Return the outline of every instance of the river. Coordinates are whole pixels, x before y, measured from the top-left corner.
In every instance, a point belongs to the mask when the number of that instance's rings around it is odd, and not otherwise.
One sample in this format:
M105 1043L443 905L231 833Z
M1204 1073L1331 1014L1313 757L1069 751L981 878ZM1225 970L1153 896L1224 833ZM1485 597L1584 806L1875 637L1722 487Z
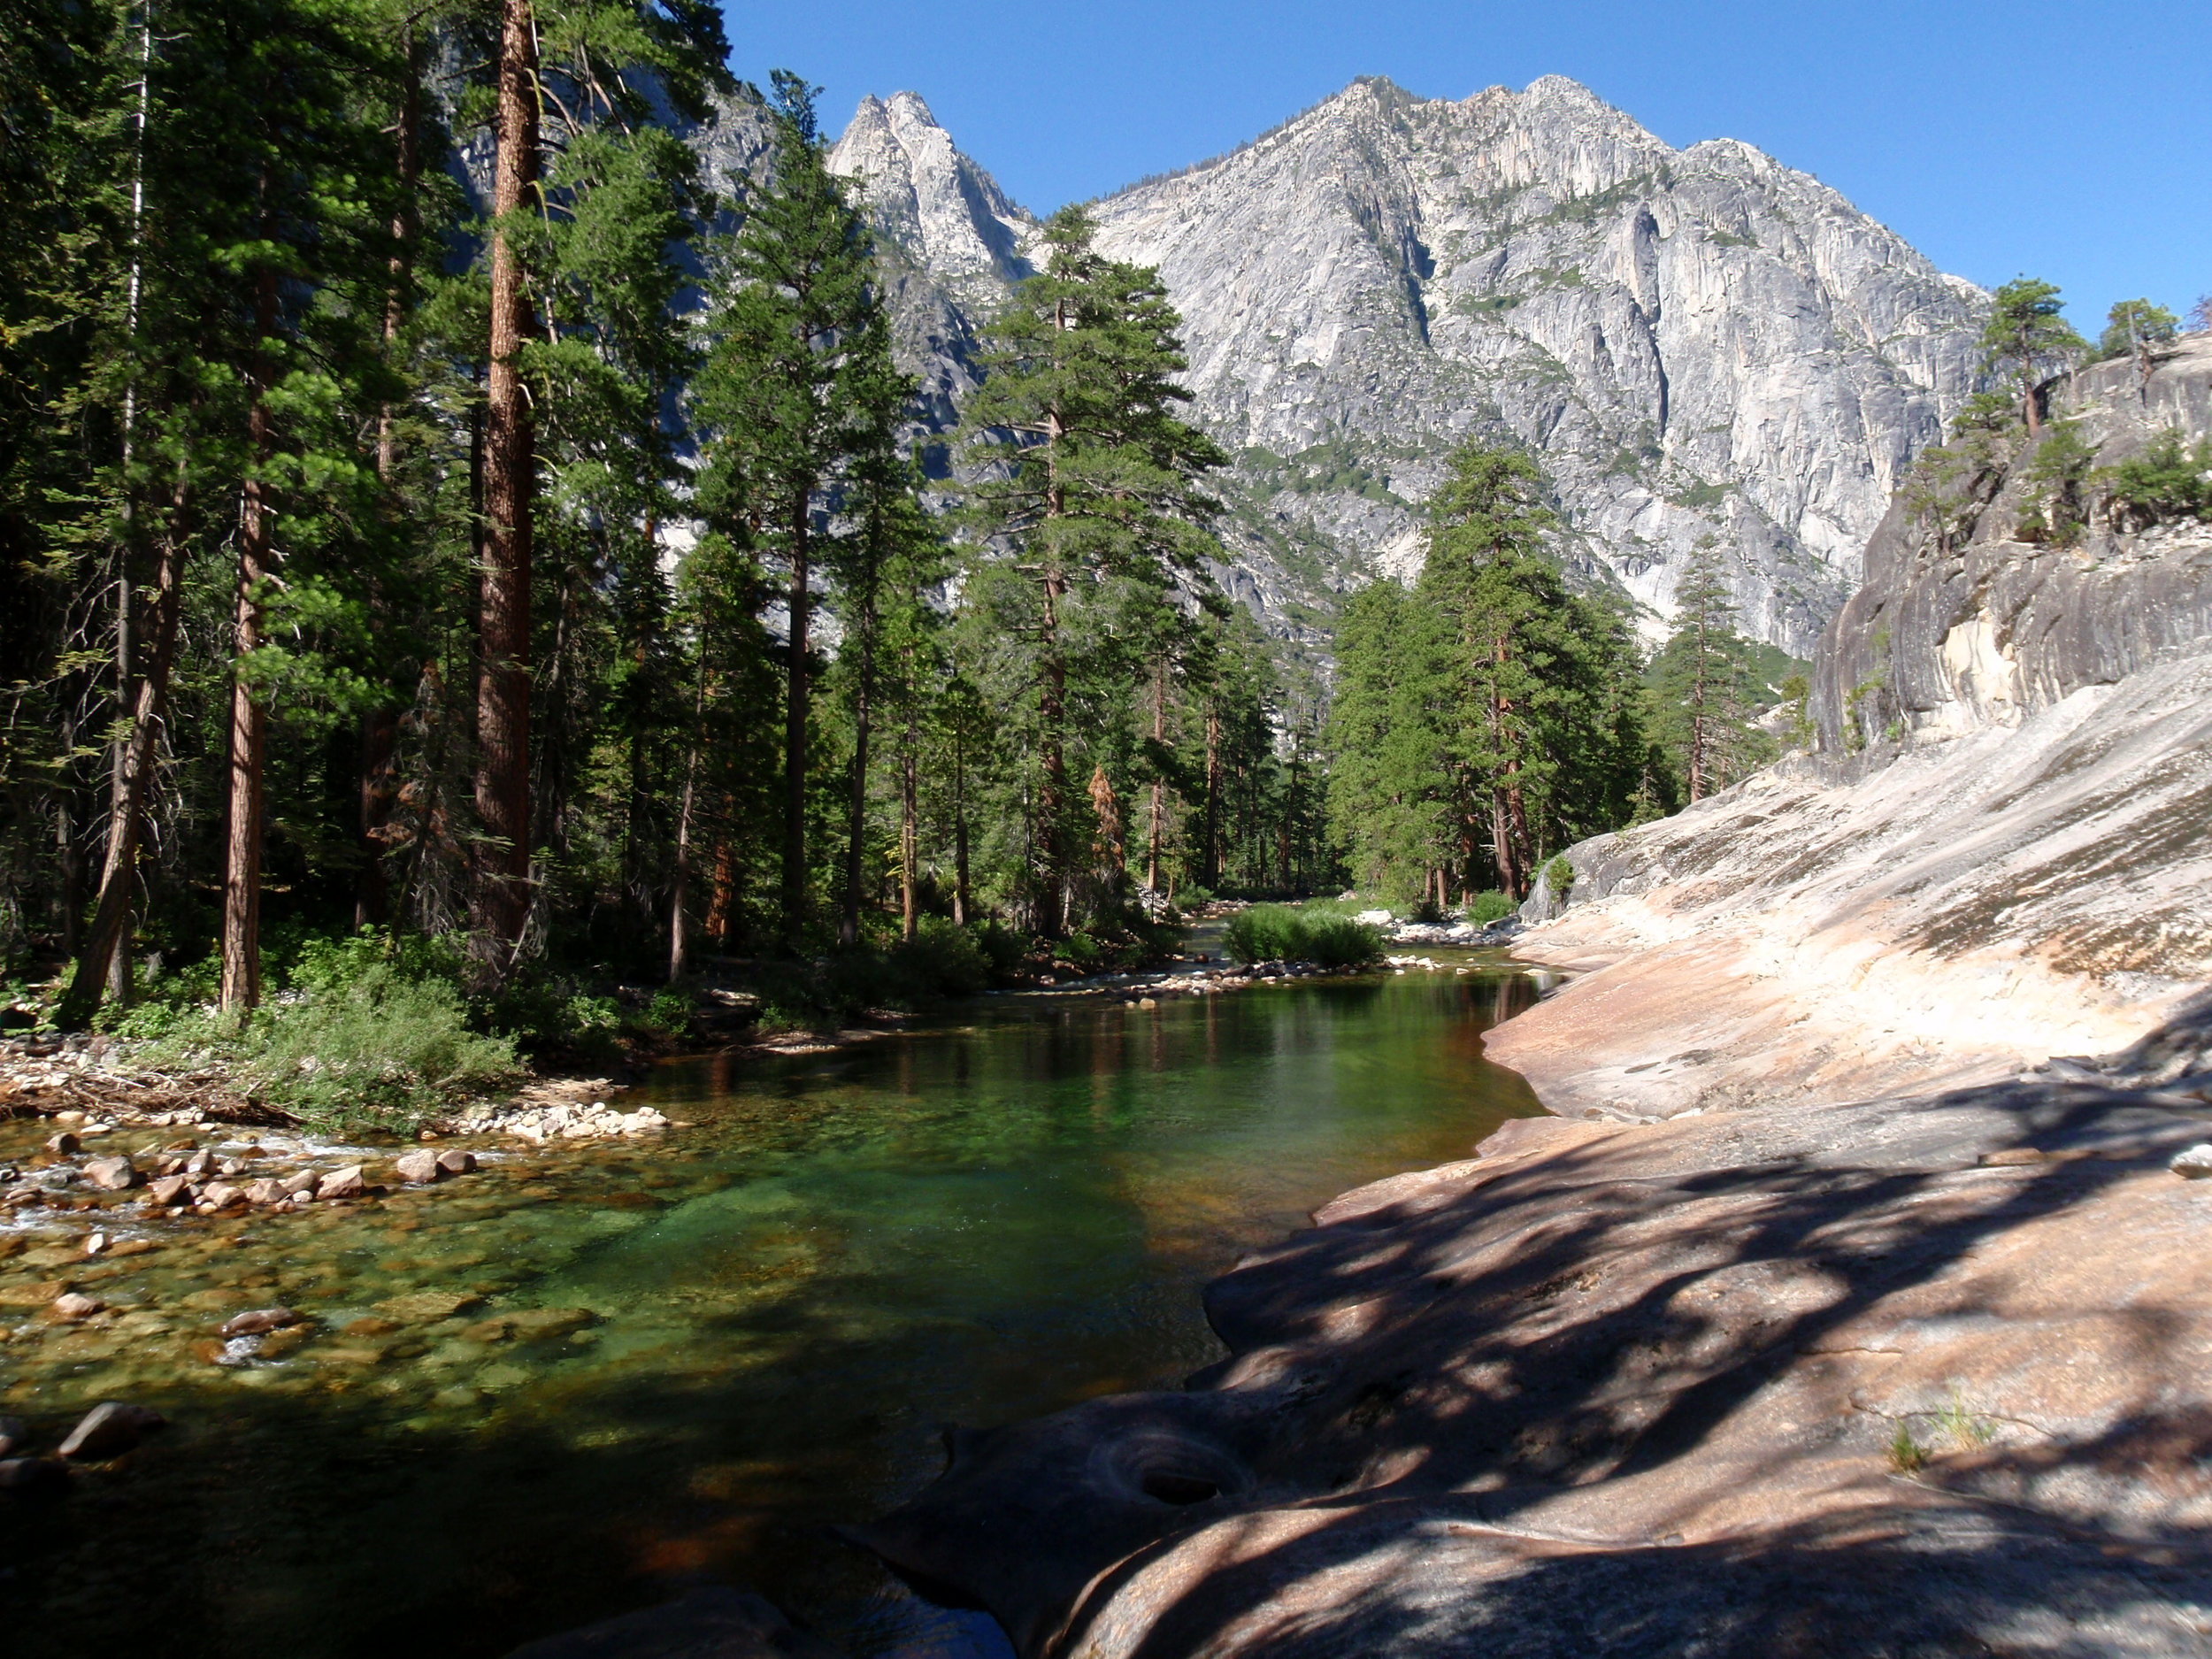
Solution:
M947 1023L817 1056L671 1062L641 1093L684 1126L662 1143L531 1153L450 1185L328 1214L204 1225L100 1271L101 1328L54 1332L12 1308L0 1409L52 1423L98 1398L149 1400L175 1419L168 1434L49 1510L0 1503L16 1653L487 1655L704 1578L756 1586L857 1655L941 1659L1008 1652L988 1620L924 1604L826 1529L883 1509L936 1471L941 1426L1028 1417L1100 1393L1170 1385L1219 1355L1198 1310L1202 1284L1333 1194L1385 1174L1461 1157L1500 1120L1539 1110L1519 1079L1483 1061L1480 1033L1534 997L1525 976L1483 966L1162 998L1160 1006L1033 995L982 999ZM281 1299L317 1321L305 1336L227 1355L207 1338L227 1310ZM0 1261L0 1286L63 1271L50 1248Z

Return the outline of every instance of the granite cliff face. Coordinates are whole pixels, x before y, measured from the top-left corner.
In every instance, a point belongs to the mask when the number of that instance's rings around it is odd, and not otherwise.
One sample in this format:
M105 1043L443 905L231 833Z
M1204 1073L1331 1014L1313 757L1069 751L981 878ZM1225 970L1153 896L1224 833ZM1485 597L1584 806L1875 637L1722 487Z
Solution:
M2040 512L2051 487L2032 476L2039 450L2016 435L1985 440L1978 454L1955 443L1959 457L1892 506L1868 546L1864 583L1828 629L1816 660L1811 710L1825 751L1848 751L1887 738L1924 742L1994 726L2009 726L2087 687L2110 686L2154 664L2199 649L2212 632L2212 526L2195 520L2141 527L2101 508L2094 472L2137 456L2170 427L2193 440L2212 433L2212 334L2184 335L2143 380L2132 362L2110 362L2083 371L2052 388L2051 415L2071 425L2089 451L2083 463L2087 520L2077 542L2062 547L2022 521Z
M1680 556L1707 534L1729 546L1747 626L1761 636L1803 651L1851 588L1859 550L1903 472L1970 388L1982 294L1940 272L1832 190L1732 140L1674 150L1573 82L1548 76L1519 94L1495 88L1458 103L1416 99L1385 81L1362 81L1238 152L1094 204L1107 252L1158 267L1185 319L1198 417L1239 457L1231 490L1229 587L1281 633L1310 634L1332 593L1384 572L1409 577L1419 564L1418 513L1449 447L1470 430L1509 434L1542 457L1571 526L1567 556L1665 614ZM1024 265L1034 223L956 148L918 97L864 101L832 164L863 180L880 227L909 273L902 301L909 364L949 403L965 389L973 330Z
M1816 747L1678 815L1568 849L1577 876L1567 905L1516 946L1530 960L1592 971L1566 992L1496 1033L1492 1057L1525 1072L1554 1110L1640 1118L1779 1100L1832 1101L1881 1091L1994 1080L2058 1055L2120 1048L2172 1015L2212 981L2212 861L2203 851L2212 806L2212 526L2193 518L2148 526L2113 513L2098 475L2170 427L2192 442L2212 434L2212 335L2183 336L2143 382L2127 362L2094 365L2052 387L2047 447L2075 434L2082 534L2068 546L2033 528L2057 486L2018 429L1956 440L1901 494L1869 546L1866 580L1820 641L1813 672Z

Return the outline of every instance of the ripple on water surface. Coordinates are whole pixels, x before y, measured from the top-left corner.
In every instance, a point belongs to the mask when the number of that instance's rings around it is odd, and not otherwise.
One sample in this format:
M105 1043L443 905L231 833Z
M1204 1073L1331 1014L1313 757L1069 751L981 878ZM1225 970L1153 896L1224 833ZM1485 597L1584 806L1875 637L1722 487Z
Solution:
M240 1220L108 1226L155 1248L87 1263L82 1217L0 1233L0 1410L31 1419L45 1450L77 1410L107 1397L158 1405L175 1426L119 1469L88 1477L58 1507L0 1504L13 1651L27 1658L131 1649L177 1655L481 1655L648 1601L695 1576L757 1586L859 1655L1003 1654L987 1619L926 1607L822 1530L883 1508L936 1472L941 1425L1005 1421L1111 1391L1169 1384L1219 1354L1198 1310L1199 1286L1333 1194L1380 1175L1460 1157L1502 1118L1538 1110L1518 1079L1481 1060L1480 1033L1534 995L1520 976L1482 972L1297 984L1139 1007L995 998L959 1023L826 1056L684 1061L661 1067L648 1096L690 1126L657 1143L599 1143L491 1161L479 1175L364 1205ZM282 1302L308 1325L227 1343L216 1330L234 1312ZM40 1310L65 1286L107 1304L90 1322L59 1325ZM0 1158L27 1159L40 1129L0 1124ZM130 1151L177 1138L152 1129L113 1137Z

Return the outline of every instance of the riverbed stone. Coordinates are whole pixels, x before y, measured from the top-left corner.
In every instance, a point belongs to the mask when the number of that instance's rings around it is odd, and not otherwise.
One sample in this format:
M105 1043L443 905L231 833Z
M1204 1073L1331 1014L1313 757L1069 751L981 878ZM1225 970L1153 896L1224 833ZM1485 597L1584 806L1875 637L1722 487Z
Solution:
M84 1167L84 1177L94 1186L104 1190L117 1191L128 1189L137 1184L142 1176L128 1155L119 1154L88 1160Z
M7 1416L0 1416L0 1458L13 1456L27 1444L29 1438L28 1427L21 1418Z
M399 1179L412 1185L424 1185L437 1182L445 1173L436 1153L427 1148L404 1153L395 1160L395 1170Z
M247 1202L257 1206L270 1206L284 1202L288 1196L280 1181L272 1178L260 1178L248 1183L244 1190Z
M315 1195L319 1201L360 1196L365 1190L363 1168L359 1165L350 1165L332 1171L323 1175L316 1184Z
M91 1317L103 1310L104 1304L97 1299L73 1291L65 1291L53 1300L49 1308L49 1317L57 1321L73 1323Z
M202 1192L200 1202L216 1211L246 1202L247 1194L243 1189L226 1182L218 1180L208 1184Z
M154 1203L162 1207L190 1202L190 1179L183 1174L175 1174L157 1179L150 1184L149 1195Z
M44 1143L44 1150L59 1156L73 1156L81 1150L81 1143L77 1134L68 1131L61 1131L50 1137Z
M478 1167L477 1160L472 1153L462 1148L447 1148L437 1152L435 1158L436 1164L447 1176L459 1176L475 1172Z
M426 1325L481 1309L485 1302L480 1296L463 1292L417 1291L389 1297L373 1304L378 1312L404 1325Z
M99 1461L119 1455L137 1446L146 1435L165 1426L166 1418L155 1409L132 1403L111 1401L98 1404L84 1416L58 1449L61 1457L84 1461Z
M261 1334L297 1324L302 1317L289 1307L278 1306L250 1310L234 1316L221 1325L219 1334L226 1338Z

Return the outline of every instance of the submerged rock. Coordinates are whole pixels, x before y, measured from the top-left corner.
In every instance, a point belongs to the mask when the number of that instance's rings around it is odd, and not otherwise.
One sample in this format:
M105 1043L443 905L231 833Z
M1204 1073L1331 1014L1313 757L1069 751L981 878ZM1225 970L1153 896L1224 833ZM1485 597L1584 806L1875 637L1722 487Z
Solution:
M122 1455L136 1447L147 1434L165 1426L166 1420L161 1413L150 1408L124 1402L106 1402L94 1407L79 1423L58 1449L60 1457L85 1461L98 1461Z
M12 1457L0 1460L0 1490L28 1496L54 1496L66 1490L69 1484L68 1466L52 1458Z
M219 1333L226 1339L268 1333L299 1323L301 1316L290 1308L280 1306L244 1312L233 1317L222 1325Z
M512 1650L506 1659L838 1659L835 1649L795 1627L765 1597L722 1586L703 1586L660 1607L626 1614L584 1628L538 1640Z

